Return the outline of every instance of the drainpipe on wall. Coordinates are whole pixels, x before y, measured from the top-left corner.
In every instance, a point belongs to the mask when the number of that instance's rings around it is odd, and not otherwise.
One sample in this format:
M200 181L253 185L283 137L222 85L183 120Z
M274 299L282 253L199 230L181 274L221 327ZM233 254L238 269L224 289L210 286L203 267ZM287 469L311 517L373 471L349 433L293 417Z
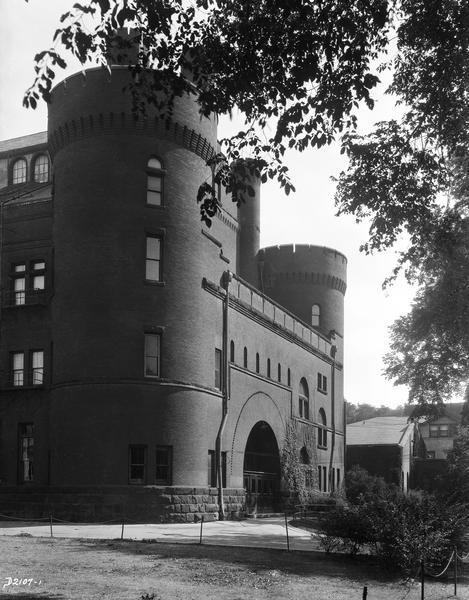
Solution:
M217 477L219 516L219 520L224 520L225 516L223 490L222 455L222 438L228 414L229 388L229 373L228 350L228 323L229 301L229 284L232 279L232 273L228 270L223 273L223 286L225 290L225 296L223 302L223 318L222 341L222 361L223 365L222 372L222 417L216 439L216 457Z
M332 430L331 449L329 465L329 487L330 493L332 496L334 489L333 470L333 466L335 446L336 429L335 428L335 357L337 350L336 346L332 344L331 349L332 362L331 365L331 428Z

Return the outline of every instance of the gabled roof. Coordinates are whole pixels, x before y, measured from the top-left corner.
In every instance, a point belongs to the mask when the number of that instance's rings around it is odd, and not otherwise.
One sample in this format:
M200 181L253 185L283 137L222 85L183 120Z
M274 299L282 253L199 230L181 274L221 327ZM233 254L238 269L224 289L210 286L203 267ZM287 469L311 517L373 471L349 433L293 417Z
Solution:
M405 436L412 431L414 424L408 422L408 417L403 417L390 416L386 417L377 417L353 423L347 425L346 430L346 441L347 445L399 445Z

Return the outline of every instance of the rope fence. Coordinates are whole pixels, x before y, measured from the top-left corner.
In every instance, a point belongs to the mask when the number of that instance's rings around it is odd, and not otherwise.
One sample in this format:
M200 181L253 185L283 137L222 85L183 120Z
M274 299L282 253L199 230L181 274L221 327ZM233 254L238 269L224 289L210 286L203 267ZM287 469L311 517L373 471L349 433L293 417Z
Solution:
M453 564L454 596L457 596L457 589L458 581L469 578L463 572L463 565L469 564L469 552L460 555L455 545L443 569L435 574L422 560L414 576L406 580L407 586L405 593L399 600L406 600L420 578L421 600L425 600L425 576L434 579L439 579L446 575ZM51 513L46 517L33 518L17 517L0 513L0 520L26 523L37 523L43 525L49 525L50 537L54 539L54 524L59 525L85 526L120 525L120 539L125 540L125 525L143 525L141 520L133 520L126 517L101 521L85 522L80 522L67 520L56 517ZM298 511L289 517L287 513L284 513L284 526L285 544L284 549L288 552L292 551L288 518L297 518ZM205 523L203 515L200 521L200 530L194 537L194 544L197 539L199 544L203 544L204 527ZM365 585L362 592L362 600L371 600L375 597L369 586ZM168 543L191 543L186 536L183 542L165 539ZM156 542L162 539L150 538ZM461 571L457 568L461 563ZM305 517L305 512L300 515ZM276 546L267 546L273 548Z

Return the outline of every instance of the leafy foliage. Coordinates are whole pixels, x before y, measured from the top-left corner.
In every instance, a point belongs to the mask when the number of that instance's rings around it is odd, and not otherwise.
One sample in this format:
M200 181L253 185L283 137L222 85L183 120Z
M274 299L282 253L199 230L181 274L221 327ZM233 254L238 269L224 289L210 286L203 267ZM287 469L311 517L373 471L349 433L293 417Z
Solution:
M378 477L371 475L364 469L358 465L354 465L351 469L346 472L345 479L345 490L347 500L352 504L357 505L375 498L385 498L388 494L390 487L386 483L382 477Z
M436 569L442 566L448 558L454 545L461 542L468 519L467 509L463 505L450 504L424 492L410 492L405 494L394 486L380 485L361 494L355 493L359 479L363 482L367 476L357 472L352 479L352 488L348 491L355 501L348 506L339 506L334 510L324 514L320 523L320 529L323 535L322 543L327 550L339 550L354 554L365 548L373 551L387 568L396 568L409 575L415 576L420 566L420 561L424 561L427 569Z
M310 501L319 481L317 481L316 440L314 434L311 428L300 428L296 422L290 421L286 427L285 438L281 453L281 460L282 474L285 486L291 496L291 500L295 503L304 504ZM307 486L307 471L309 474L310 486ZM304 460L303 453L308 456L307 465Z
M356 119L353 113L361 100L373 107L371 91L379 81L370 64L386 44L390 15L387 0L369 0L355 3L333 0L306 2L302 0L264 0L248 4L243 0L195 0L189 3L177 0L85 0L61 17L61 24L54 36L54 46L72 53L84 66L89 60L106 66L110 60L128 65L133 77L131 87L136 117L144 111L147 104L156 105L167 117L171 117L171 103L164 105L159 101L161 90L178 97L189 91L198 100L201 115L228 114L236 107L245 117L245 129L222 141L223 154L217 156L213 181L205 184L199 195L203 217L209 220L213 215L216 184L221 182L229 185L237 202L247 195L230 171L230 162L243 157L251 157L261 179L276 178L287 195L294 189L282 159L287 148L302 150L330 143L336 134L354 128ZM49 101L51 85L57 67L64 67L65 63L55 48L36 55L36 79L24 98L24 105L34 107L40 95ZM132 38L115 30L130 28L135 32ZM132 49L138 44L138 54Z
M413 409L411 405L399 406L393 409L388 406L382 405L378 407L365 403L361 403L355 404L348 402L346 404L346 416L347 424L365 420L376 417L391 416L410 416Z
M459 428L457 436L454 441L453 447L448 453L447 459L448 465L447 475L445 479L445 492L448 499L452 503L456 502L465 503L466 508L469 512L469 425L464 425Z
M403 269L407 278L420 286L410 313L396 322L392 328L391 350L387 358L386 374L397 383L409 385L409 399L427 407L440 404L458 390L458 384L469 377L469 339L467 327L469 263L467 259L469 180L468 175L469 135L469 5L464 0L402 0L398 6L397 53L393 62L394 76L390 91L406 107L400 123L393 120L378 124L374 132L365 137L349 134L344 137L344 150L350 158L349 169L340 176L336 196L339 214L352 213L360 220L370 219L370 240L362 246L364 251L370 252L391 246L403 232L409 240L409 247L401 255L391 280Z

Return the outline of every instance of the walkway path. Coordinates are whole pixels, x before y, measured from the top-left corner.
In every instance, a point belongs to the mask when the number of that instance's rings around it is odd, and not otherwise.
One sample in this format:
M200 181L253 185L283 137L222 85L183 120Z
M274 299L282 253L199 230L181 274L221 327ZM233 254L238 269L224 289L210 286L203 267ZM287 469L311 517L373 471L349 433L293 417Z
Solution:
M285 522L283 518L269 518L267 519L252 519L240 521L220 521L204 523L202 529L202 543L216 545L287 549L287 542ZM130 524L124 526L123 539L141 540L148 539L171 543L200 543L201 524ZM122 533L122 524L63 524L53 523L53 536L59 538L116 539L120 538ZM50 537L50 523L12 522L0 521L0 535L29 535L37 537ZM290 550L312 551L320 549L316 534L288 525Z

